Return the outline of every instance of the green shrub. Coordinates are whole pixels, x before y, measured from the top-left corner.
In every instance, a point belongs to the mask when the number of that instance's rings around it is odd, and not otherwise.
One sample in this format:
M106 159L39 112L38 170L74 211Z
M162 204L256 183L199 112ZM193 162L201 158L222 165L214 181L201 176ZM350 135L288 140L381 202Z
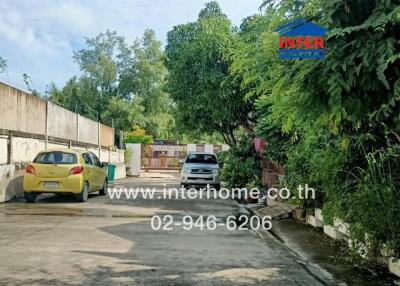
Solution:
M303 136L297 143L290 146L287 151L286 172L283 182L284 186L292 190L296 190L299 185L307 184L316 191L316 200L310 198L307 200L297 198L296 203L307 208L321 207L324 198L331 197L342 177L341 171L344 167L347 150L341 147L340 138L335 137L324 131L319 130Z
M368 234L368 243L371 249L377 245L371 245L371 241L380 244L385 244L394 249L397 254L400 254L400 180L399 176L400 172L400 164L399 155L400 147L390 147L390 148L371 153L366 156L368 164L365 169L359 169L354 179L346 184L344 191L347 194L346 201L348 208L345 219L352 225L351 230L351 236L358 241L366 242L365 235Z
M246 140L246 141L242 143L219 155L220 160L224 162L224 166L222 170L221 176L221 180L226 182L229 187L253 187L260 184L261 168L260 169L259 159L254 149L251 138Z
M153 139L151 135L139 135L129 134L128 136L127 134L124 140L125 143L134 143L149 144L153 143Z
M153 138L151 135L147 135L145 130L139 126L138 127L137 125L132 127L132 131L125 133L124 136L125 136L124 141L126 143L134 143L149 144L153 143Z

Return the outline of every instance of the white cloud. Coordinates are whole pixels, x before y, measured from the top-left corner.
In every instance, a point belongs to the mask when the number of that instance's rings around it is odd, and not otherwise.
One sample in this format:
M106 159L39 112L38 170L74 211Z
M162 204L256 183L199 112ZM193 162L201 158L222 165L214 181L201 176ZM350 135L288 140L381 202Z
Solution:
M175 25L195 20L200 10L207 1L201 0L114 0L71 0L67 1L59 0L1 0L0 5L0 55L8 61L8 74L0 74L0 80L5 80L23 88L22 73L26 72L30 75L37 89L44 91L47 84L53 81L61 86L73 75L79 72L72 59L73 50L82 48L84 41L84 37L91 37L107 29L116 31L131 41L135 38L141 36L145 28L153 28L163 42L167 32ZM257 8L262 0L220 0L220 4L224 12L232 19L235 24L239 25L242 18L258 12Z
M80 33L92 31L95 27L96 23L95 18L94 11L84 5L79 3L69 2L63 2L58 4L47 7L47 9L43 9L44 13L43 14L44 21L52 23L52 28L55 29L62 30L68 33Z

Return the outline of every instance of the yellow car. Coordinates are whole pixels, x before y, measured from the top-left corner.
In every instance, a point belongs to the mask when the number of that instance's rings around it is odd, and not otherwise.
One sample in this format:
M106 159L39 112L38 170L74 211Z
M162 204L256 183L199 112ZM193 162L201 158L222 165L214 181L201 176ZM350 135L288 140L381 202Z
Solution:
M106 194L108 185L106 173L106 167L105 163L101 163L97 156L91 152L71 149L61 149L57 150L48 150L40 152L31 164L27 166L23 181L24 198L28 202L34 202L37 196L42 193L69 194L75 194L78 200L82 202L87 201L89 192L99 191L100 196Z

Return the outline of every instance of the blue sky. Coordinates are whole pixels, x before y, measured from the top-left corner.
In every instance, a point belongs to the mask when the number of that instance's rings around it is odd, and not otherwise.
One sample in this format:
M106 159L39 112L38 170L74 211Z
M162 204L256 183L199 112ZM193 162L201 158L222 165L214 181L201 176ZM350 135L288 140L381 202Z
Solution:
M159 38L165 43L166 33L175 25L195 20L199 12L207 1L196 0L36 0L0 0L0 56L7 60L8 68L5 73L0 74L1 81L26 90L22 77L23 72L31 76L34 88L41 92L45 91L47 83L54 82L60 87L72 76L80 73L72 58L73 51L84 47L84 37L91 37L107 29L114 30L125 37L130 44L136 37L140 37L146 28L151 28L155 30ZM244 17L257 13L262 0L219 0L220 5L235 25L239 25Z

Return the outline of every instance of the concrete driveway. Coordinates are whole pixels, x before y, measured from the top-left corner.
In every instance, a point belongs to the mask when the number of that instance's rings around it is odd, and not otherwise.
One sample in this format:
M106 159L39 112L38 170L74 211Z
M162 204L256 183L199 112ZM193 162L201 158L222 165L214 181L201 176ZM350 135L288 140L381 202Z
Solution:
M230 231L225 227L219 227L213 231L194 229L186 231L178 227L172 231L154 230L150 227L150 218L156 214L171 214L176 221L185 216L213 215L222 220L239 213L238 204L233 200L182 200L178 199L166 200L147 200L140 198L133 200L117 200L95 194L91 196L87 203L76 203L74 198L49 195L42 195L36 204L27 204L22 200L0 205L0 285L185 285L341 285L332 276L318 267L309 263L290 251L272 236L267 234L262 237L253 231L243 230ZM151 187L178 186L177 177L164 175L157 178L150 176L143 178L130 178L118 181L116 186L135 187Z

